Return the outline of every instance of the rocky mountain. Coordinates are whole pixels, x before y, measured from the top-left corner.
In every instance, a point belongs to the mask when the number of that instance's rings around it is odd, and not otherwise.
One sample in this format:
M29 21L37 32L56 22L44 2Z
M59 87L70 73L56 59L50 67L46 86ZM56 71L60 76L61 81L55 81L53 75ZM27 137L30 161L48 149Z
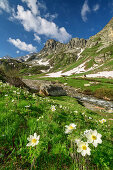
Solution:
M32 53L30 54L29 54L25 56L17 57L16 59L22 62L23 62L27 61L30 57L34 55L36 53Z
M11 59L13 58L7 55L5 56L4 56L1 58L0 59Z
M53 70L60 69L60 66L64 67L74 62L79 58L80 54L86 46L87 40L83 39L75 38L73 38L66 44L61 43L52 39L48 40L45 44L44 48L38 53L33 54L26 62L31 65L49 65L52 71Z
M95 45L100 42L104 45L102 46L105 47L113 43L113 17L109 22L100 32L95 35L91 37L90 38L87 43L87 47L91 47Z
M49 72L53 72L57 71L62 70L62 73L66 73L70 70L71 70L71 74L82 73L91 71L96 72L99 70L113 70L113 42L113 17L108 24L98 33L87 40L78 38L73 38L66 44L61 43L52 39L48 40L45 44L44 48L38 53L31 54L20 58L18 59L32 66L36 66L41 65L48 66L50 67Z

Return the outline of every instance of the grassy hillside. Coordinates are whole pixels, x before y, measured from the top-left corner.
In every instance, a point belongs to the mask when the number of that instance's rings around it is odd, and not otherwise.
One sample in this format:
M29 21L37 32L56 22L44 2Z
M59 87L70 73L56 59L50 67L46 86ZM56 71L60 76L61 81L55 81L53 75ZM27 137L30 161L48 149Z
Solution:
M35 94L31 94L27 91L5 84L1 82L0 85L0 134L1 132L0 141L0 165L1 169L45 169L55 169L53 170L62 169L82 169L80 168L89 169L107 169L109 170L113 168L112 162L113 160L113 147L112 143L113 133L112 114L108 114L104 112L100 113L96 113L89 110L78 104L76 100L72 98L68 97L51 97L45 98L39 97ZM102 143L95 148L92 143L88 143L91 150L91 155L82 156L81 153L77 152L78 145L75 141L75 139L79 139L85 142L88 141L84 135L84 131L85 131L90 129L95 130L102 135ZM39 142L35 147L30 146L26 146L29 142L28 140L30 135L34 135L35 132L40 136ZM69 134L65 134L66 125L70 125L70 123L74 123L76 125L76 129L72 130L72 127ZM104 123L98 122L104 117L107 121ZM35 139L31 142L35 143Z
M81 55L79 59L74 61L74 59L72 62L68 62L68 64L65 64L65 61L63 60L64 63L57 66L59 67L56 68L56 64L53 69L53 70L50 71L55 71L59 70L57 68L58 68L64 72L68 71L79 66L80 65L84 63L85 68L86 72L86 74L92 73L95 72L108 70L109 71L113 70L112 64L113 62L113 45L110 45L106 47L103 47L102 43L99 43L90 48L86 48L81 54ZM89 71L87 72L88 69L91 69L89 68L93 68L92 71ZM99 67L95 68L95 66L96 65ZM81 73L82 76L85 73ZM56 59L59 60L59 58ZM62 66L65 65L65 67ZM62 63L62 60L61 61Z
M73 63L74 62L76 62L77 58L77 54L75 53L67 53L61 52L57 54L53 54L55 55L49 60L50 64L53 68L52 67L51 71L55 71L61 69L65 69L65 67Z

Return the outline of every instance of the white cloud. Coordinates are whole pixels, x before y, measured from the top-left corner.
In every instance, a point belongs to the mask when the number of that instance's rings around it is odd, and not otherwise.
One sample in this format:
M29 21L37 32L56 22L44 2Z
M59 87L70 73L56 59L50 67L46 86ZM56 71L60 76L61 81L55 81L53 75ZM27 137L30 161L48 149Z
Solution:
M60 28L53 22L48 21L40 16L37 16L33 15L32 11L28 10L25 11L23 7L23 6L18 5L17 7L17 11L16 15L12 16L16 19L20 21L26 31L33 31L38 34L40 35L44 35L51 38L55 38L61 42L67 42L71 37L72 36L68 33L67 32L65 28L63 27Z
M17 54L21 53L19 52L21 51L16 51Z
M100 7L99 4L95 4L97 5L94 5L93 10L95 13L98 9L99 10Z
M38 11L37 0L22 0L23 3L24 1L31 10L34 15L40 14L40 13L39 9Z
M36 50L36 46L35 48L32 44L27 44L24 42L23 42L19 39L15 39L9 38L8 41L9 42L13 44L14 46L23 51L32 52L36 52L37 48Z
M46 20L47 18L51 21L52 21L59 16L58 15L57 13L50 15L52 14L48 13L45 15Z
M37 34L34 34L34 40L40 43L41 39Z
M0 10L1 12L4 11L8 13L10 13L11 8L10 8L8 0L0 0Z
M85 1L82 7L81 12L81 16L84 22L88 21L87 20L87 13L91 12L90 11L90 9L88 5L88 0L85 0Z
M38 1L38 3L37 3L39 8L44 10L45 12L47 9L47 8L44 2L42 3Z

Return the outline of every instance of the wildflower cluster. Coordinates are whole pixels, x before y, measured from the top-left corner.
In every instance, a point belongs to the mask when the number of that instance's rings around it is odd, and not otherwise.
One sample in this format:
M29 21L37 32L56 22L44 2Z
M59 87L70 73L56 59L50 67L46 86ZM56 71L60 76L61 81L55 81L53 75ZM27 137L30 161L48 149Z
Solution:
M76 143L78 148L77 151L79 154L81 151L82 156L85 156L87 153L87 155L91 155L90 151L92 150L89 148L89 144L93 144L94 147L97 147L97 145L102 143L101 137L103 136L96 131L98 130L94 130L94 131L91 129L89 130L84 131L84 133L83 138L84 137L88 140L85 142L81 140L82 137L79 138L79 139L75 139L75 143ZM75 128L76 130L76 125L73 123L71 123L68 127L66 124L65 128L66 127L65 133L67 134L71 133Z

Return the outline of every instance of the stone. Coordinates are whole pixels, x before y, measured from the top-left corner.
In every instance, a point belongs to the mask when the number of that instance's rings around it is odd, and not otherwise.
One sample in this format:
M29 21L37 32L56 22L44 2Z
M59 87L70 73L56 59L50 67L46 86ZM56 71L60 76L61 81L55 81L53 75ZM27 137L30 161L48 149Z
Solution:
M47 85L48 84L44 85L42 85L41 84L39 93L40 95L51 96L66 96L67 95L66 92L61 86L49 84Z
M89 84L84 84L85 87L89 87L91 85Z
M42 96L65 96L67 95L66 90L64 90L62 86L59 84L54 82L41 80L35 80L23 79L23 81L29 88L37 93Z

